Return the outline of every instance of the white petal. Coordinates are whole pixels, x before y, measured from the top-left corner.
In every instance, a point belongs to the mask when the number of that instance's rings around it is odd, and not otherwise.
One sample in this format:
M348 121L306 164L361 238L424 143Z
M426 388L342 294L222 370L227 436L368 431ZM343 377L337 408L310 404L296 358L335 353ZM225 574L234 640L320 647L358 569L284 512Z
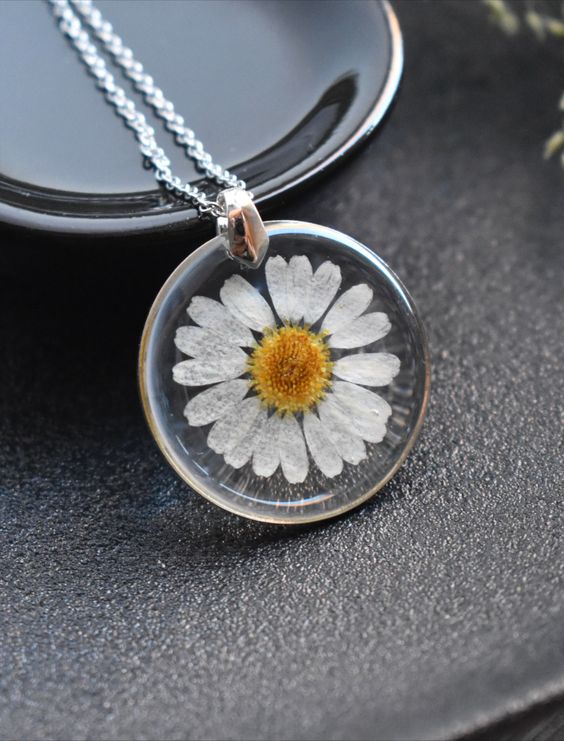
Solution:
M202 327L208 328L228 342L242 346L252 346L255 341L253 336L249 329L232 316L228 309L221 303L210 298L199 296L194 296L186 310L191 319Z
M334 375L346 381L369 386L385 386L389 384L399 371L400 361L395 355L386 353L366 353L349 355L337 360L333 368Z
M226 280L220 291L220 298L234 317L247 326L256 331L262 332L267 327L275 326L274 316L267 302L251 284L239 275L235 274Z
M372 443L380 443L386 435L386 424L392 410L388 403L376 394L353 384L340 382L335 384L332 394L327 397L327 402L334 413L362 439Z
M241 401L249 390L249 383L243 379L237 379L218 384L197 394L188 402L184 410L184 414L191 426L202 426L210 423L220 418L230 409Z
M173 380L181 385L194 386L206 385L237 378L246 372L248 357L240 348L233 346L233 353L229 354L184 360L173 367Z
M278 415L274 414L266 421L265 426L261 432L261 436L254 449L252 465L254 473L258 476L264 477L268 477L272 476L278 467L280 461L278 439L278 432L281 419Z
M243 400L215 423L208 434L207 443L212 450L219 454L228 454L242 441L246 438L260 410L260 403L258 397L254 396Z
M373 295L372 289L367 284L358 284L345 291L335 302L329 311L322 325L322 330L332 333L352 322L366 310L372 301Z
M381 312L376 312L363 315L356 319L351 323L346 325L334 333L329 339L329 345L334 348L348 349L360 347L368 345L384 337L390 330L391 324L387 315Z
M177 348L186 355L203 358L213 356L228 357L226 356L239 357L245 352L237 346L229 343L222 337L210 330L195 326L182 326L177 329L174 342Z
M373 414L381 418L385 423L392 413L392 409L388 402L376 393L356 384L340 381L336 381L333 386L333 394L338 402L356 414L357 413Z
M320 265L313 276L310 286L308 301L304 314L304 322L311 325L321 318L336 294L341 283L341 272L339 267L328 260Z
M303 424L305 436L309 450L316 464L323 474L329 477L333 477L341 473L343 468L343 462L336 448L324 430L322 425L317 416L313 413L304 414Z
M269 293L275 309L278 316L282 322L288 321L287 299L288 265L284 259L280 255L267 259L265 273Z
M312 276L312 269L310 261L307 257L303 256L293 256L290 260L288 266L287 297L287 308L289 321L293 323L298 323L304 317L304 310L308 303L308 298Z
M300 483L304 481L307 475L309 466L306 447L303 435L299 424L294 415L288 414L280 420L278 432L278 439L280 459L283 473L288 482L292 484Z
M252 455L254 450L260 439L264 425L267 419L267 413L265 409L260 409L243 437L241 437L235 445L231 447L224 457L226 463L237 469L239 469L249 461Z
M355 432L348 420L343 420L343 416L335 413L334 406L328 403L329 396L328 398L318 405L318 412L323 429L343 459L352 464L356 465L366 457L366 449L363 441Z

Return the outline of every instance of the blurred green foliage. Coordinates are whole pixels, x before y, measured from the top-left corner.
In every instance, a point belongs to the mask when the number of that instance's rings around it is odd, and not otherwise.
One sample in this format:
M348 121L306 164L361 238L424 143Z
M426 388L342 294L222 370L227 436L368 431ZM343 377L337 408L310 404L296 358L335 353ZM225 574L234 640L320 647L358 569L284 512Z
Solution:
M482 0L489 10L491 19L507 34L514 35L524 28L530 30L541 41L552 38L564 40L564 2L544 2L540 0L513 0ZM547 159L559 153L562 166L564 167L564 119L561 128L554 132L545 143L544 155ZM564 93L559 100L559 110L564 112Z

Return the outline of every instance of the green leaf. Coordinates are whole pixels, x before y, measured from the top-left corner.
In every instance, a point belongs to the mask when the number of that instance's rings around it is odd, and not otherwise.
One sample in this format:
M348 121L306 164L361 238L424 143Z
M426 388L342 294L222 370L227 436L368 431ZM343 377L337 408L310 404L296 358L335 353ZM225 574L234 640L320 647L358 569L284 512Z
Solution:
M546 141L544 151L544 157L547 159L556 153L564 147L564 130L557 131Z
M520 26L520 22L519 18L507 4L504 0L482 0L489 9L492 18L508 35L513 35L518 32Z
M545 22L546 29L553 35L559 38L564 38L564 21L556 18L548 18Z
M540 40L544 39L546 34L545 25L545 19L537 12L532 10L526 13L525 18L527 23L530 28Z

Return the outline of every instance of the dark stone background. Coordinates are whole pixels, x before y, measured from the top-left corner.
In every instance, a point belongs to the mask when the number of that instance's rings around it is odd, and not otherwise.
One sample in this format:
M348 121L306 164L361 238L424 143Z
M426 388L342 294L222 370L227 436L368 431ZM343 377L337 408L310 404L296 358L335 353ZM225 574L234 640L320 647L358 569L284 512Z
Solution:
M271 215L317 221L350 233L376 248L409 285L429 329L434 373L431 407L418 447L394 481L370 505L326 525L293 530L242 521L208 504L180 483L156 450L143 421L135 387L136 345L147 308L162 280L186 252L187 244L124 244L107 240L90 246L2 231L0 313L0 473L1 734L3 738L274 739L453 738L482 728L564 694L563 523L561 438L564 173L556 162L542 162L542 141L560 124L556 103L563 87L561 50L524 37L509 40L489 25L480 3L398 2L408 55L402 93L385 129L359 155L319 185L277 207ZM534 737L557 738L563 726L552 723ZM504 732L525 737L525 726L510 720Z

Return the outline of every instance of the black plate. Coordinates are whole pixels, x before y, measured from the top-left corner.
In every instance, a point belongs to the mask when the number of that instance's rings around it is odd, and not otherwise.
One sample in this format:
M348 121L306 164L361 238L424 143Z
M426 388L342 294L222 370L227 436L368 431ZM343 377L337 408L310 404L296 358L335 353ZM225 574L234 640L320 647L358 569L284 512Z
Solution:
M102 0L97 4L217 160L246 180L259 202L272 198L320 173L361 141L381 121L396 92L402 69L402 42L396 18L387 4L354 0L289 0L262 2L240 0L142 1ZM151 172L145 169L135 141L96 88L75 53L59 31L46 3L5 0L0 5L0 99L4 101L0 125L0 220L18 225L64 232L106 233L143 231L163 226L186 228L196 223L196 212L186 204L175 202L157 188ZM175 173L195 181L200 177L160 124L156 122L157 139L172 160Z

